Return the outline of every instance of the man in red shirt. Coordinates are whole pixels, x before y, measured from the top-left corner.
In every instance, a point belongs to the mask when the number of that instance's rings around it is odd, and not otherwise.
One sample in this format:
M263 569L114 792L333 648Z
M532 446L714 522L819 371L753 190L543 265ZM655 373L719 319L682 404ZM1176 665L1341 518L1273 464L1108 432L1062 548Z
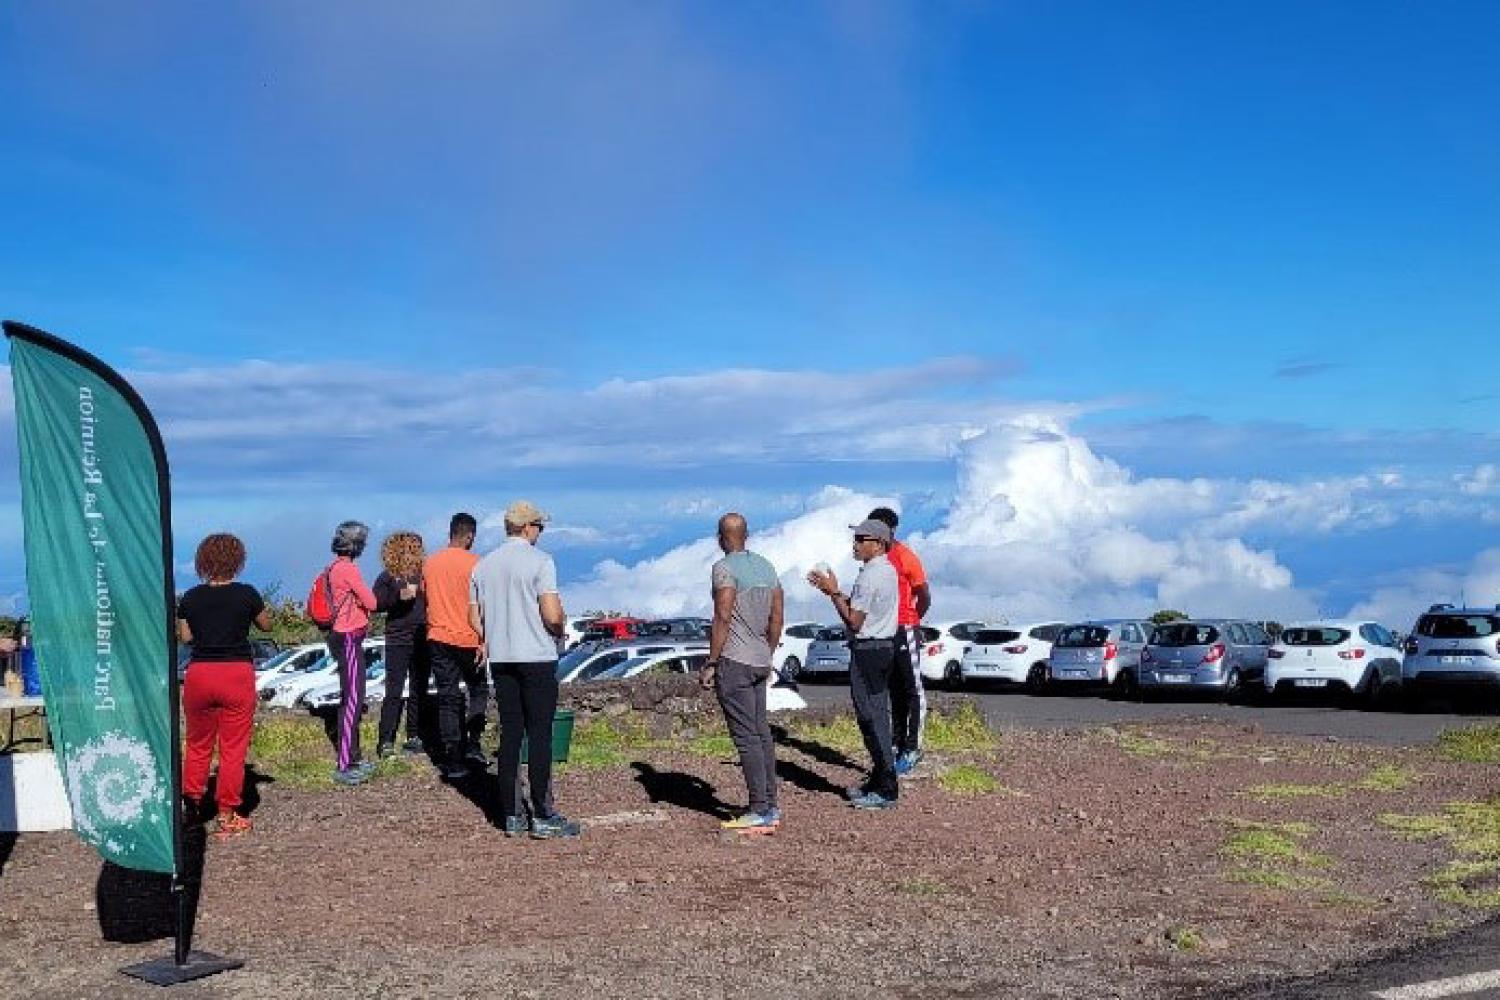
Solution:
M891 676L891 698L896 758L895 769L898 776L910 773L920 759L926 709L925 696L919 667L921 648L920 622L930 606L930 591L921 561L911 549L894 539L887 556L897 573L899 589L898 624L895 658ZM899 521L895 511L887 507L878 507L870 512L869 518L889 524L893 537Z

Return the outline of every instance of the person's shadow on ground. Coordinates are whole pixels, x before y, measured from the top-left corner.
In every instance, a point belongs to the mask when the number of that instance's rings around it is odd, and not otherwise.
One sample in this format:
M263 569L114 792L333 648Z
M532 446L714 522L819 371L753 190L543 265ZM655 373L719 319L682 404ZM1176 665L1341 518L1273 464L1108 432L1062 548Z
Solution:
M0 875L3 875L4 870L18 840L18 833L0 832Z
M844 789L820 774L793 761L777 759L777 774L780 779L812 794L830 794L843 797Z
M498 776L487 769L483 771L471 770L466 777L455 779L444 779L444 783L478 808L492 826L502 827L506 812L502 809Z
M822 744L795 736L782 726L772 726L772 733L775 743L798 751L820 763L860 771L860 765L840 751Z
M635 761L630 765L636 772L636 780L642 787L653 804L662 803L705 814L717 819L731 818L734 814L733 807L719 799L713 787L701 777L679 771L661 771L645 761Z

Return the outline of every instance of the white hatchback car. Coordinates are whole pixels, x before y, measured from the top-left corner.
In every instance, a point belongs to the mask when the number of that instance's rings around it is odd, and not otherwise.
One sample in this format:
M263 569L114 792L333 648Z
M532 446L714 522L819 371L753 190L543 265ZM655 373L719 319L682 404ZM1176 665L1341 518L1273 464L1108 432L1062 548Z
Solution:
M922 626L922 643L920 651L919 670L924 682L941 682L952 688L957 688L961 683L961 664L979 631L990 626L978 621L961 621Z
M337 685L337 661L326 653L326 647L324 655L312 668L295 673L262 690L260 697L272 707L291 708L300 704L304 694L314 689L323 687L330 681ZM363 650L364 659L367 669L377 661L383 661L385 640L378 638L364 641Z
M1263 685L1269 695L1283 695L1297 690L1319 691L1333 690L1344 695L1361 696L1373 706L1400 688L1402 652L1396 638L1380 624L1368 621L1317 621L1287 625L1269 650Z
M985 627L976 632L971 646L961 661L960 676L962 684L977 681L995 681L1025 685L1036 693L1046 689L1049 679L1048 661L1054 642L1066 622L1043 622L1017 626Z
M797 622L785 626L778 646L773 652L773 667L782 678L795 681L808 661L808 651L817 634L824 626L815 622Z
M263 700L270 700L273 690L294 676L319 666L328 655L327 646L322 642L302 645L288 651L286 656L268 664L256 673L256 688L258 696Z

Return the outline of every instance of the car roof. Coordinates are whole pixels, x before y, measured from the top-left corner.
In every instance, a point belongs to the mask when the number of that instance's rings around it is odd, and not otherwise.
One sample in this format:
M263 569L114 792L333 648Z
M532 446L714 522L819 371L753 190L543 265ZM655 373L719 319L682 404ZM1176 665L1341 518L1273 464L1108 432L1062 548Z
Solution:
M1366 619L1321 619L1289 623L1283 626L1283 630L1297 628L1343 628L1357 631L1360 626L1379 623Z

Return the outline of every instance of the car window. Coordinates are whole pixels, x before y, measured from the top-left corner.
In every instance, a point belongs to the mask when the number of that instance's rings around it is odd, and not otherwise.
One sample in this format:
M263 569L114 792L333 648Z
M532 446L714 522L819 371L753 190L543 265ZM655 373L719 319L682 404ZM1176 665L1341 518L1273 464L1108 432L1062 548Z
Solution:
M1031 637L1041 641L1053 641L1056 637L1060 627L1056 625L1044 625L1033 628L1029 633Z
M579 675L579 679L587 679L595 677L607 670L631 658L626 651L621 650L602 654L583 668Z
M975 642L981 645L996 645L1011 642L1021 637L1019 631L1010 629L982 629L976 633Z
M1181 647L1213 644L1220 639L1219 629L1213 626L1178 622L1158 626L1154 633L1152 644L1165 647Z
M815 626L805 625L797 625L788 630L788 635L794 638L805 639L813 637L816 630Z
M1291 627L1283 630L1280 641L1287 646L1309 647L1316 646L1336 646L1348 640L1351 634L1348 630L1334 627Z
M1075 625L1064 628L1058 633L1055 644L1058 648L1101 648L1108 642L1110 630L1107 626L1093 625Z
M1231 643L1238 645L1248 645L1250 641L1247 633L1243 626L1237 623L1230 623L1227 627L1228 636Z
M1462 639L1487 637L1500 632L1500 616L1494 615L1439 614L1424 616L1418 623L1417 632L1426 637L1442 639Z
M833 642L840 642L846 640L846 634L844 628L826 628L819 631L816 636L818 641Z
M1394 635L1385 627L1377 623L1374 627L1382 637L1382 645L1393 648L1398 648L1400 644Z

